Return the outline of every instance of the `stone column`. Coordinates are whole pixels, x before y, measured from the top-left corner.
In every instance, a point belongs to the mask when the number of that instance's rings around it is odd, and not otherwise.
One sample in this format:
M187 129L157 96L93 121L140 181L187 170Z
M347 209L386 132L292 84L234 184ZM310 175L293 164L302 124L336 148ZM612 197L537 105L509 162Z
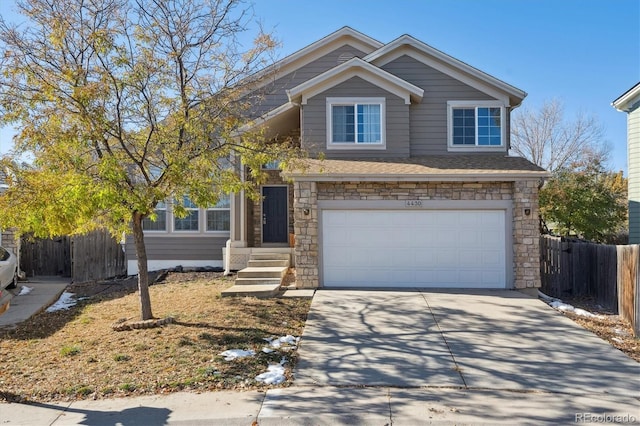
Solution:
M317 187L316 182L300 182L296 181L294 184L294 221L295 243L296 288L319 288L319 283L318 270L319 266L318 257L318 220L317 197Z
M540 278L539 229L538 194L538 182L533 180L514 182L513 196L514 204L514 232L513 236L514 254L514 285L516 289L536 288L541 286Z

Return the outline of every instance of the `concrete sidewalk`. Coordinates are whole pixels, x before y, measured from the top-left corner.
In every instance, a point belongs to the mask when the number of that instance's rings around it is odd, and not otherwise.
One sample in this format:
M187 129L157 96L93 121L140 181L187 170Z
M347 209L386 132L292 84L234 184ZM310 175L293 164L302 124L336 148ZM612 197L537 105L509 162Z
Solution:
M35 404L0 404L0 425L36 426L45 425L55 426L78 425L104 426L127 425L251 425L256 423L261 426L298 425L410 425L438 424L455 425L480 424L493 425L497 424L518 425L526 424L547 425L582 423L615 423L638 424L640 417L637 399L632 397L605 395L575 395L539 392L530 393L484 389L428 388L403 389L386 387L294 387L264 391L236 392L227 391L198 394L183 392L168 395L65 403ZM608 415L606 421L598 420Z
M56 301L60 296L66 287L70 284L70 280L62 277L52 277L43 276L39 277L33 277L26 281L20 281L18 287L12 291L15 295L11 301L10 308L2 315L0 315L0 328L7 327L13 327L45 309ZM22 287L28 287L32 289L28 294L18 296Z

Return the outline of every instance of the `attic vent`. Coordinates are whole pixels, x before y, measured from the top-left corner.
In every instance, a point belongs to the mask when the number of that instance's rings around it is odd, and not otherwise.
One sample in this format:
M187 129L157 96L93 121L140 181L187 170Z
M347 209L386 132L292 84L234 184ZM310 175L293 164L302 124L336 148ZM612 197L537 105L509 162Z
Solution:
M346 53L342 53L338 58L336 63L341 64L355 57L355 54L348 52L344 52Z

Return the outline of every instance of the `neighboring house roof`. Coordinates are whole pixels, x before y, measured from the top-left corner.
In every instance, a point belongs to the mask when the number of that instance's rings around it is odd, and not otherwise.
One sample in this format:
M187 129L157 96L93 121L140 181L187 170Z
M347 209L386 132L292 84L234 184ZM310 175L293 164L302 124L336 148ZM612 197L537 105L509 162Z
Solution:
M639 107L640 107L640 81L637 84L628 90L619 97L612 102L612 106L614 106L617 110L625 112L630 112Z
M396 95L404 99L406 104L410 104L412 100L418 103L422 98L424 90L408 82L361 59L356 57L349 60L287 91L290 102L301 102L303 105L307 103L307 99L314 96L356 76L361 78Z
M432 47L427 44L408 35L404 35L366 56L364 60L378 66L382 66L403 55L408 55L423 63L498 99L503 98L506 94L509 99L509 105L513 107L520 105L527 93L463 62Z
M450 155L402 158L358 159L342 160L338 159L324 160L309 159L304 161L305 167L296 170L283 172L284 177L293 177L297 180L328 181L440 181L509 181L546 178L551 175L543 169L523 158L492 154L482 155L475 154L467 155Z

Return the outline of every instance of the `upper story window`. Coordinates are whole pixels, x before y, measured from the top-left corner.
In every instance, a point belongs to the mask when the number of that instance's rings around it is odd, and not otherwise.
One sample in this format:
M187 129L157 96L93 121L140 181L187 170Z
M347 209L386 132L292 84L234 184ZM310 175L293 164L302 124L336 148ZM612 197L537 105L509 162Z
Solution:
M327 98L327 130L328 148L333 149L337 148L350 149L356 148L363 149L380 149L385 147L385 98Z
M505 127L504 123L505 109L499 102L487 101L450 101L448 105L448 142L449 150L503 150L505 146Z

